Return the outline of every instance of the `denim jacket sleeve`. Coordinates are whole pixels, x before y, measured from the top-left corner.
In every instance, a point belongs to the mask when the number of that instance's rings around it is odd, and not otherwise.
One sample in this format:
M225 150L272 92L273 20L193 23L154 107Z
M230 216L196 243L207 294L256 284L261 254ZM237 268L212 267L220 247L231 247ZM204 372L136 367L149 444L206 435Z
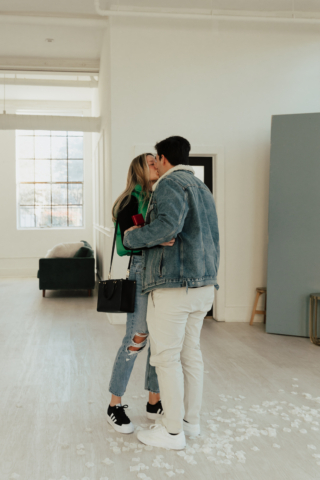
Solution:
M131 249L150 248L159 245L164 242L167 242L174 238L182 231L185 219L188 211L187 192L176 182L169 177L160 182L154 194L154 199L157 204L157 217L149 224L141 228L129 232L125 234L123 243L126 247Z

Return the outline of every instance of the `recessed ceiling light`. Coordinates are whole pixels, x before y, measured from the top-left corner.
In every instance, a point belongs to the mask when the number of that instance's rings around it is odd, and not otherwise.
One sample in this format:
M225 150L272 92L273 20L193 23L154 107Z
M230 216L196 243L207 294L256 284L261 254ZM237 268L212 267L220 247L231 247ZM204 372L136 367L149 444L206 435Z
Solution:
M50 38L46 38L45 41L49 43L51 43L55 40L51 38Z

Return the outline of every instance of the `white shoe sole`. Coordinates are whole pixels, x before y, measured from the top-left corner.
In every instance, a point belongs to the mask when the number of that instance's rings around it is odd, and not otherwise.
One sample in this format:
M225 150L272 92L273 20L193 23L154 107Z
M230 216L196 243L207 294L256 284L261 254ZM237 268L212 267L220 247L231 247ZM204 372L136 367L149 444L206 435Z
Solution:
M144 440L139 438L139 433L141 432L138 432L137 438L141 443L155 447L164 448L168 448L174 450L183 450L186 446L186 442L182 443L179 445L170 442L170 439L167 440L165 444L162 443L152 439L148 439L148 441L142 441Z
M121 426L118 425L114 423L108 415L107 416L107 420L110 425L114 428L114 430L120 433L126 434L130 434L134 432L134 427L132 423Z
M155 420L162 417L164 415L162 414L154 413L146 412L146 414L147 418L151 420Z
M189 436L193 436L195 437L200 436L201 432L200 427L200 425L191 425L183 421L183 428L185 435Z

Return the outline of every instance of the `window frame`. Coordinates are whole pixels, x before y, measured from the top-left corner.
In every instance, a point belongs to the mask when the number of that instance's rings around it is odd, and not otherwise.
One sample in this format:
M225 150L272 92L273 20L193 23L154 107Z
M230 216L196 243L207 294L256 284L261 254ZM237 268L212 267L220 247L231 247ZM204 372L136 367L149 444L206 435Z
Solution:
M37 230L42 231L51 231L56 230L60 231L65 230L69 231L72 230L84 230L86 227L85 204L86 187L85 186L85 162L86 140L86 132L82 132L83 144L83 159L75 159L80 161L82 160L83 166L83 180L74 182L34 182L20 182L19 179L18 163L20 159L18 156L18 134L19 130L15 130L15 156L16 178L16 226L17 230L26 231L33 231ZM41 226L25 227L21 226L20 216L19 190L21 184L48 184L53 185L62 183L67 185L72 184L82 184L82 205L66 204L67 208L70 206L82 206L82 226L47 226L39 227ZM51 202L49 206L52 213L52 207L57 206L52 204L52 190L51 192ZM29 130L33 132L32 137L35 138L35 130ZM50 139L52 136L50 130L41 130L43 131L50 132ZM68 155L67 157L67 172L68 170ZM30 206L36 208L35 204ZM51 154L50 156L50 162L52 161ZM66 137L69 138L68 131ZM35 157L31 160L36 161ZM66 221L69 221L68 217Z

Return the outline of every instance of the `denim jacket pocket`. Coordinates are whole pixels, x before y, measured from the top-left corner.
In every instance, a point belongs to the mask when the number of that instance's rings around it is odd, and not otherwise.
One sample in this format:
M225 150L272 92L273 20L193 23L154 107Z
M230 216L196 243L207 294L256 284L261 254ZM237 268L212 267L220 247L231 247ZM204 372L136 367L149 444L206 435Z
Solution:
M163 262L164 252L164 248L163 246L160 258L159 267L159 277L162 277L163 269Z

